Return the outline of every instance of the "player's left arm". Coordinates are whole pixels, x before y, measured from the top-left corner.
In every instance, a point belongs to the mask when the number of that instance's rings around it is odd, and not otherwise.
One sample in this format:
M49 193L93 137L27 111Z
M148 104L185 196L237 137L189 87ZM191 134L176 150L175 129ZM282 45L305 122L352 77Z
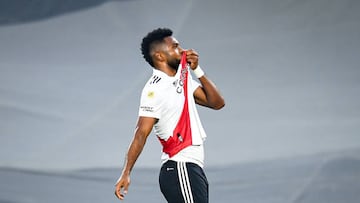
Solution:
M200 85L194 92L194 94L195 102L200 105L211 108L217 110L221 109L225 104L224 99L215 85L206 75L203 76L198 79L201 83L201 87Z
M194 92L194 94L195 102L200 105L208 107L216 110L220 109L224 107L225 103L224 99L214 83L205 75L203 74L202 76L198 78L201 84ZM198 63L199 57L197 52L191 49L186 51L187 57L187 61L190 65L190 69L194 70L200 67L198 67Z

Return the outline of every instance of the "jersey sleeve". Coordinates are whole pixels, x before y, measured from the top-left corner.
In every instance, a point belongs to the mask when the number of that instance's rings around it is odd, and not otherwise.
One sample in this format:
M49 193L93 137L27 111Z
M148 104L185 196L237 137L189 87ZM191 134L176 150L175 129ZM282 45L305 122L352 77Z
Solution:
M139 113L138 114L139 116L150 117L160 119L161 115L161 107L160 109L162 99L161 98L161 94L160 96L159 91L155 91L154 89L148 88L144 88L142 92L139 109Z
M200 85L200 83L195 80L191 78L190 83L191 88L190 89L190 90L193 94L194 92Z

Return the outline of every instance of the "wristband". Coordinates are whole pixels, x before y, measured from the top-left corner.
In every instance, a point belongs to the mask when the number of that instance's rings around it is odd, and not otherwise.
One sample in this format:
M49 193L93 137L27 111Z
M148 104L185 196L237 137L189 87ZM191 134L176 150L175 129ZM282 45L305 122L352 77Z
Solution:
M205 73L204 72L200 67L201 66L197 66L196 69L193 70L194 75L198 78L202 77Z

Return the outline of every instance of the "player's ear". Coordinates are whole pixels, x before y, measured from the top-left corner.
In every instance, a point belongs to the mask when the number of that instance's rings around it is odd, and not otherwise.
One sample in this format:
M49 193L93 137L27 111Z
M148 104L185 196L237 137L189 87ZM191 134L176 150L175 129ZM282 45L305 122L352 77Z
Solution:
M154 56L155 60L162 62L165 61L165 56L162 54L164 53L162 53L158 51L159 52L155 52Z

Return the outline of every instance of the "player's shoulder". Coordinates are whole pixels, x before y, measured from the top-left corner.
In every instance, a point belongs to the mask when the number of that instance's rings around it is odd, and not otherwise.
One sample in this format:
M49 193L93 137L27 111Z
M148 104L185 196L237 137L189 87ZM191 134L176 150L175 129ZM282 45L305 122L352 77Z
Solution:
M149 79L147 83L148 86L161 86L161 83L162 85L164 80L162 76L157 74L153 74Z
M142 94L147 94L145 95L149 96L149 94L154 94L156 92L157 94L161 94L163 91L162 92L163 86L163 77L160 76L156 74L153 74L148 80L144 86L142 92Z
M148 80L145 85L144 88L157 89L162 89L166 86L168 85L167 82L168 78L161 72L157 71L154 71L154 72Z

